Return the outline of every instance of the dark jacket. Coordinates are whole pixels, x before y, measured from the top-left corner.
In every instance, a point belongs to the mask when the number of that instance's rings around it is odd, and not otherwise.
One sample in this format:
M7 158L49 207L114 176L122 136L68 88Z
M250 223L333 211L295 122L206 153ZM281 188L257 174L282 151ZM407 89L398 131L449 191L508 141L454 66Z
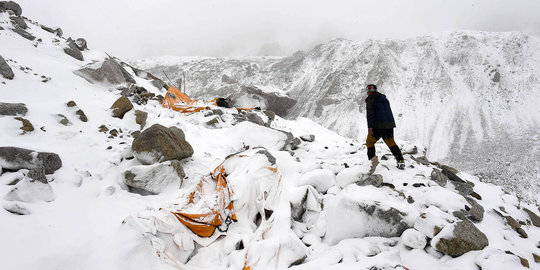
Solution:
M366 99L366 111L368 128L379 129L387 129L396 127L392 112L390 106L389 102L385 95L378 92L372 92Z

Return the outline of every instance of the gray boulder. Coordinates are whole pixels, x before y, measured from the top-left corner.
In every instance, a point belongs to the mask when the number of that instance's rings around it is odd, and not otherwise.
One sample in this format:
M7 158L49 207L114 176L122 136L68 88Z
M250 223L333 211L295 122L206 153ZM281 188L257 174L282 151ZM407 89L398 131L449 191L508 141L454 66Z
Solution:
M17 16L21 16L22 12L22 7L21 9L20 5L13 1L0 1L0 10L10 10Z
M145 166L145 165L133 167L124 172L123 177L125 184L129 186L133 192L142 193L143 195L150 194L159 194L169 188L180 188L183 179L185 175L183 168L178 160L172 160L157 164Z
M28 26L25 21L22 17L14 16L10 17L10 18L12 22L13 23L22 29L28 29Z
M80 51L86 50L88 49L87 45L87 41L83 38L78 38L75 42L76 47L80 50L82 50Z
M250 122L263 126L266 124L264 120L255 112L247 112L247 120Z
M537 215L532 211L526 208L524 208L524 211L528 214L533 225L537 227L540 227L540 217Z
M356 185L363 186L371 185L376 187L380 187L381 186L383 182L383 178L382 175L376 174L371 174L366 178L356 182Z
M36 39L36 37L16 25L14 25L14 28L11 28L12 31L18 34L24 38L32 41Z
M174 127L167 128L159 124L155 124L142 132L132 143L132 149L135 156L142 164L151 164L171 160L180 160L192 156L194 151L192 147L185 139L185 135L181 129Z
M70 37L67 41L67 47L64 48L64 52L67 54L80 61L83 61L84 59L82 52L80 51L75 42Z
M11 68L2 56L0 56L0 74L5 78L10 80L14 78L14 74Z
M53 29L53 28L48 27L44 25L40 25L41 28L46 31L54 34L60 37L62 37L63 33L62 29L60 28Z
M57 154L53 153L45 152L38 152L26 149L14 147L0 147L0 167L11 170L30 169L44 168L45 174L52 174L57 170L62 167L62 162L60 158Z
M481 221L483 220L485 209L473 199L468 197L464 197L471 206L467 211L471 220L480 222Z
M307 142L314 142L315 138L315 135L310 134L308 135L304 135L300 136L300 139Z
M444 227L438 236L434 239L436 244L435 245L436 249L451 256L460 256L470 251L477 250L481 250L489 245L489 241L485 234L480 231L473 223L467 220L462 220L453 225Z
M441 172L440 170L434 169L433 170L431 174L431 180L435 181L437 184L443 187L446 186L446 185L448 181L448 177Z
M24 116L27 112L28 111L25 104L21 103L1 103L0 101L0 115L9 116L13 116L20 115Z
M74 71L74 73L84 78L92 83L103 82L113 84L131 83L135 83L135 79L114 59L110 58L102 62L98 62L87 65L82 68L78 70Z
M113 115L113 117L122 119L124 117L125 113L133 109L133 105L128 98L122 96L115 101L111 107Z

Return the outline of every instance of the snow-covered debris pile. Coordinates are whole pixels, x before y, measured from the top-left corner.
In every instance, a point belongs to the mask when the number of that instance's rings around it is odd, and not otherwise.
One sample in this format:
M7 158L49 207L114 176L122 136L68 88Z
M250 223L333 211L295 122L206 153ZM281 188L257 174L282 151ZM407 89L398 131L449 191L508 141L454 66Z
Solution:
M368 161L364 144L340 136L305 118L285 120L266 108L247 111L210 105L196 113L181 113L166 109L154 97L138 103L144 94L164 95L163 85L154 77L100 52L82 49L83 60L79 61L64 53L65 39L24 18L28 33L37 38L33 42L10 30L15 27L8 13L0 11L0 23L5 29L0 31L0 52L14 73L13 80L0 78L0 99L5 112L0 115L0 224L0 261L5 269L280 269L289 267L297 269L468 269L515 269L525 265L537 267L540 234L538 205L527 204L495 185L483 183L476 177L428 160L425 147L400 141L408 168L399 171L386 145L377 144L377 160ZM134 80L102 83L98 80L93 83L72 73L89 65L97 69L112 58ZM113 117L110 106L122 96L134 107L123 112L121 118ZM21 116L36 128L21 136Z

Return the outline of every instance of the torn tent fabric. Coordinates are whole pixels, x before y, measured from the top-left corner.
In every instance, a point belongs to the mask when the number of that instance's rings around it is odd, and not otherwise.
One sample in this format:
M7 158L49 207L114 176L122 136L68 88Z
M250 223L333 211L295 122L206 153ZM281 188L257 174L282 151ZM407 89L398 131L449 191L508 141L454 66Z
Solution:
M170 212L175 215L177 219L194 233L201 237L209 237L213 235L215 230L218 229L223 232L227 230L230 223L237 220L234 210L234 206L232 201L233 193L227 181L225 168L223 162L211 173L203 177L197 187L189 196L189 203L179 211ZM216 204L208 205L213 199ZM205 210L201 211L201 205Z
M162 105L163 107L171 109L178 112L185 113L190 113L202 111L208 109L212 107L228 107L231 105L223 101L226 99L220 98L213 99L209 101L201 101L191 98L177 88L172 86L168 90L163 100ZM237 108L237 110L242 111L248 111L257 109L261 108L253 107L255 108Z

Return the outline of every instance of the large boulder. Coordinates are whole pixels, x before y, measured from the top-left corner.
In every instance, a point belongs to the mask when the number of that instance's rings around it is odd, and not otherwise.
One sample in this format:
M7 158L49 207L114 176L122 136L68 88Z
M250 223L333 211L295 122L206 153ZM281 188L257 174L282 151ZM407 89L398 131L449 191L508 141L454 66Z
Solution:
M139 124L142 130L146 125L146 122L148 117L148 113L144 111L138 110L136 110L135 113L136 119L135 119L137 124Z
M11 10L17 16L21 16L22 12L22 7L21 9L20 5L13 1L0 1L0 10Z
M25 104L21 103L4 103L0 102L0 115L7 116L11 116L22 115L22 116L26 115L27 111L28 111Z
M123 118L126 112L130 111L133 107L133 105L128 98L122 96L115 101L111 107L113 115L113 117L119 118Z
M5 78L10 80L14 78L14 74L11 68L2 56L0 56L0 75Z
M179 160L172 160L153 165L145 165L133 167L124 172L123 179L126 185L133 189L133 191L141 193L159 194L169 188L180 188L185 174Z
M109 58L102 62L98 62L87 65L78 70L74 71L74 73L84 78L92 83L103 82L113 84L132 83L136 83L132 76L114 59Z
M171 160L180 160L192 156L194 151L192 147L185 139L185 135L181 129L174 127L167 128L159 124L155 124L142 132L132 143L132 150L139 161L144 164L151 164Z
M57 154L53 153L45 152L38 152L26 149L14 147L0 147L0 166L4 169L14 170L27 169L31 170L32 169L43 168L46 174L52 174L57 170L62 167L62 162L60 158Z
M40 25L41 28L46 31L54 34L60 37L62 37L63 33L62 29L60 28L53 29L53 28L45 26L46 25Z
M437 250L452 256L460 256L470 251L477 250L481 250L489 245L489 241L485 234L480 231L473 223L467 220L462 220L453 224L445 226L442 230L432 241L432 246L435 246Z

